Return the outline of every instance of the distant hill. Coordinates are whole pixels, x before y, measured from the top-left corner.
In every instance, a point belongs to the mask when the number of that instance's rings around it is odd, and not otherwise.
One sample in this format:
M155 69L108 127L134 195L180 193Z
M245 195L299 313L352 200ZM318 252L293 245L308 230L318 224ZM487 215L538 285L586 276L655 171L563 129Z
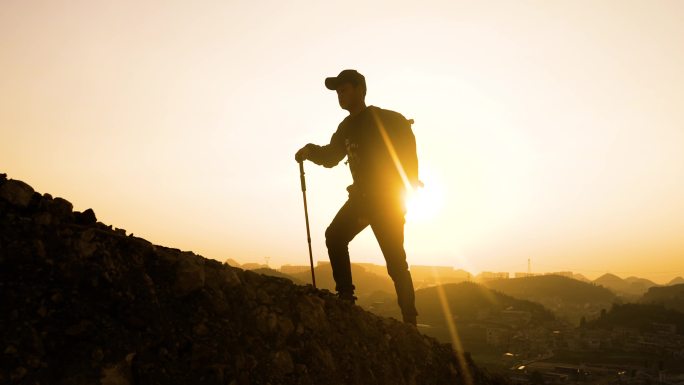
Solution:
M605 288L571 278L554 275L545 275L520 278L496 280L487 282L483 285L507 295L517 298L540 303L558 315L574 323L578 323L582 316L597 316L602 309L607 309L618 299L615 294Z
M602 286L613 291L615 293L620 292L623 287L626 286L625 281L621 278L614 274L606 273L599 277L594 280L594 283Z
M225 260L224 263L229 265L233 267L241 267L241 264L233 259L231 258L229 258Z
M597 319L587 322L585 327L591 329L607 329L611 330L616 327L631 328L636 328L643 332L656 330L660 324L672 324L676 326L678 334L684 334L684 313L672 309L668 309L661 305L653 304L640 304L629 303L625 304L616 304L608 311L604 313Z
M683 278L680 276L678 276L667 283L667 286L682 284L684 284L684 278Z
M651 281L643 278L635 277L630 277L623 279L613 274L607 273L596 279L594 283L610 289L615 293L629 299L634 299L643 295L650 288L658 285Z
M512 348L514 335L524 339L523 335L529 332L553 328L557 323L553 313L539 304L514 298L491 290L479 284L467 282L440 285L416 290L416 306L419 313L418 319L420 332L446 342L452 342L452 334L449 322L453 321L460 345L466 350L481 358L493 353L500 355ZM491 342L491 332L503 338L498 342Z
M253 272L269 276L283 278L287 279L297 284L303 284L303 282L296 278L289 275L273 269L269 268L258 268L256 269L252 269Z
M684 284L678 284L676 285L650 288L646 294L639 300L640 303L647 304L661 304L668 308L684 312Z
M264 268L269 269L269 267L267 264L263 264L250 262L241 265L239 267L245 270L251 270L262 269Z
M649 288L659 286L659 285L652 281L647 279L638 277L631 276L624 279L625 282L629 284L629 289L628 293L641 294L645 293Z
M606 303L612 303L616 298L614 294L606 289L595 285L582 282L575 279L560 276L550 275L528 277L498 280L490 281L484 284L488 287L517 298L525 299L537 302L544 301L548 298L556 298L568 303L576 303L580 304L597 302Z
M573 278L582 282L588 283L592 282L592 281L583 275L578 273L574 273L576 274L573 274Z
M553 313L540 304L514 298L510 296L496 292L476 283L463 282L461 283L440 285L444 292L451 316L455 318L456 322L468 322L507 310L513 310L529 312L533 321L549 321L554 319ZM444 311L438 291L438 287L416 290L416 306L420 314L419 322L435 325L445 325L446 321Z
M395 291L393 283L388 275L382 275L373 273L368 271L363 267L353 263L351 266L353 282L356 288L355 295L359 298L359 302L364 303L366 297L377 291L389 293L394 293ZM335 284L332 273L332 268L329 262L317 265L314 270L317 287L320 289L327 289L335 294ZM291 274L292 277L304 283L311 284L311 270Z

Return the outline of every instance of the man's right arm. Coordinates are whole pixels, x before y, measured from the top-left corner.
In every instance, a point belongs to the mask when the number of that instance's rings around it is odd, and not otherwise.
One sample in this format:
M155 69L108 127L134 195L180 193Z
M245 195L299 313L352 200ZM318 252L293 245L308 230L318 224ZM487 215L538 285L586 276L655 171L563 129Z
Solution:
M343 139L339 129L333 135L329 144L322 146L315 145L310 143L305 146L296 153L295 159L299 162L307 159L319 165L330 168L338 164L346 155L346 151Z

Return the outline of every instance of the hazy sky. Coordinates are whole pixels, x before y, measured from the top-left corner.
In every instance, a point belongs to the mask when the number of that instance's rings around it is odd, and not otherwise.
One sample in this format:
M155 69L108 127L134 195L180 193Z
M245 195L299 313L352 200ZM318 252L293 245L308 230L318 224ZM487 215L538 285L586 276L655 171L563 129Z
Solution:
M294 152L307 142L326 143L346 113L339 109L335 94L325 89L322 80L346 68L356 68L368 78L367 103L399 111L414 119L426 204L413 212L405 231L410 264L448 265L476 271L526 271L529 257L534 272L570 270L594 277L607 271L622 276L637 275L664 282L684 272L684 2L678 1L262 1L1 1L0 6L0 170L41 190L70 200L78 211L93 207L99 219L157 243L194 251L209 258L262 262L269 256L271 266L308 263L302 199ZM315 260L327 260L323 231L345 199L351 177L344 163L329 170L307 162L308 197ZM365 231L350 246L353 261L384 262L370 230Z

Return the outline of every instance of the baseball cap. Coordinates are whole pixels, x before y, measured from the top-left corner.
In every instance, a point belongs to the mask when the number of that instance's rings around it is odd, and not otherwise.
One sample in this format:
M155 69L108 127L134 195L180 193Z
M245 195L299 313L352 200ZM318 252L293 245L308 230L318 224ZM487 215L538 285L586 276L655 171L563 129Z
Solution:
M336 90L339 85L346 83L350 83L355 86L362 85L365 87L365 77L357 71L352 69L346 69L341 71L337 77L329 77L325 79L325 86L330 90Z

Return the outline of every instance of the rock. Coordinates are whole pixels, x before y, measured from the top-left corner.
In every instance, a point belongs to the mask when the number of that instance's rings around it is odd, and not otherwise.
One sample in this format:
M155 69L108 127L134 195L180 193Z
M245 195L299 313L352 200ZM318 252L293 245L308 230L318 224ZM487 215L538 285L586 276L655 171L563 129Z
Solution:
M71 214L73 209L73 205L68 201L62 198L58 197L52 200L50 204L50 212L56 217L62 219L67 217Z
M175 287L177 294L182 297L187 295L203 287L205 283L204 261L199 259L193 255L192 256L188 255L180 258L176 272Z
M10 377L11 381L16 382L17 382L24 378L27 373L28 372L26 368L22 367L18 367L11 372Z
M33 251L34 255L42 259L48 258L47 257L47 253L46 251L44 242L38 239L33 242Z
M283 342L293 333L295 329L294 324L289 317L283 315L277 318L277 335Z
M325 302L321 299L316 297L304 297L297 305L297 309L300 321L303 326L311 330L318 329L326 329L328 321L326 315L324 306Z
M34 192L33 188L27 184L18 180L8 180L0 186L0 198L1 198L14 205L23 208L28 206L33 196Z
M106 366L102 370L100 381L100 385L131 385L132 379L131 363L136 353L130 353L120 362Z
M35 223L44 226L50 225L52 222L52 216L53 215L48 212L40 212L36 214L35 214L33 219Z
M38 357L34 356L29 356L26 360L27 363L30 368L35 369L36 369L42 366L43 363L41 361Z
M83 258L87 258L91 256L97 249L98 245L94 240L95 236L95 229L91 228L82 232L79 239L76 243L75 247L79 254Z
M76 223L82 225L90 225L94 224L98 221L94 212L91 208L90 208L82 212L76 212L75 215L75 219L74 217Z
M195 335L200 336L206 336L209 332L209 330L204 322L201 322L194 327L193 331Z
M96 362L101 362L104 357L104 353L101 348L97 347L99 348L95 348L91 354L91 359Z
M110 366L102 369L102 377L100 380L100 385L130 385L129 378L116 366Z
M62 293L58 292L56 293L54 293L50 298L53 303L60 303L63 301L63 297Z
M212 347L205 344L196 343L192 345L190 360L191 367L198 368L207 363L207 362L211 362L216 355L216 350Z
M233 268L227 266L227 268L222 271L222 273L225 283L229 288L233 288L240 285L241 281L239 277Z
M316 357L316 361L324 371L331 372L335 372L336 368L335 362L332 354L330 350L326 348L321 347L319 344L315 342L311 344L312 353L312 357Z
M77 336L88 332L92 330L93 325L91 321L86 320L82 320L76 324L70 326L64 331L66 335L73 336Z
M277 330L278 322L278 318L276 314L272 312L265 306L261 306L256 309L254 319L255 317L255 325L260 332L264 334L273 334Z
M256 291L257 299L261 304L269 305L267 304L272 304L273 302L268 292L262 289L260 289Z
M281 350L276 352L273 356L272 361L273 366L276 371L282 374L291 374L294 370L294 363L290 354L287 350Z

